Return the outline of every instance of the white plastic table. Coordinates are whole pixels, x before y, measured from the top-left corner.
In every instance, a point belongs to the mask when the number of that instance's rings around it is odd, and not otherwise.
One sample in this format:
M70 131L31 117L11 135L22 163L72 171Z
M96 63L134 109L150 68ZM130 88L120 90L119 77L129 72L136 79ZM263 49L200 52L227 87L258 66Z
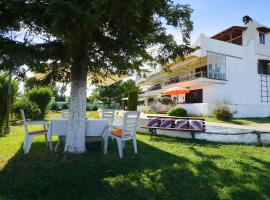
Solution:
M108 126L109 128L109 121L105 119L87 119L86 122L85 136L90 138L91 140L91 137L104 137L107 133L109 131ZM48 133L48 140L50 144L50 148L52 151L51 138L53 136L57 136L61 137L62 136L66 136L67 134L68 123L68 119L55 119L57 120L52 120L49 126Z

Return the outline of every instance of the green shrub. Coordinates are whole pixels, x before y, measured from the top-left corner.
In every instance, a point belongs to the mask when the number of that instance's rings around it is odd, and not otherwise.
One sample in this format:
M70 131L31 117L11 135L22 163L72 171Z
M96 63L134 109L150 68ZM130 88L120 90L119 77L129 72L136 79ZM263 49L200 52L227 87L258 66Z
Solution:
M98 110L98 106L94 105L91 110L93 111L97 111Z
M0 75L0 132L2 127L5 121L7 114L7 101L8 83L8 79L7 75L4 74ZM13 80L12 82L11 93L11 104L13 103L18 95L18 85L17 81Z
M61 108L62 110L67 109L69 109L69 104L67 103L63 103Z
M87 104L86 107L86 111L91 111L92 109L91 105Z
M12 109L12 113L14 113L17 119L21 119L21 113L20 109L24 110L26 118L34 119L38 119L40 115L41 112L37 104L34 103L30 101L26 98L24 98L22 99L17 101L13 104Z
M128 111L133 111L137 110L138 100L138 92L134 90L135 91L130 91L128 95L128 106L127 104L128 108Z
M50 88L46 87L40 87L38 88L34 88L28 91L27 94L28 97L30 101L36 103L38 106L41 112L40 117L42 119L44 119L45 116L52 96L52 92Z
M168 111L169 116L174 116L183 117L187 117L187 112L184 108L176 107L177 108L173 108Z
M57 103L55 102L51 104L51 108L49 108L53 111L60 111L61 109L60 105Z
M227 105L221 105L223 106L218 106L214 108L212 114L213 112L213 117L219 120L226 121L230 121L232 119L233 115L233 113Z

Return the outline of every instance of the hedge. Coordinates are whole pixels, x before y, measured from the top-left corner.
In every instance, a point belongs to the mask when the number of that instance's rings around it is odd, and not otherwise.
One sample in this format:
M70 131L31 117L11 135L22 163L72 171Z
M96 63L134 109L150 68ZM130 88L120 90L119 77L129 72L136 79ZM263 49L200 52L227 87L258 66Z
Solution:
M48 106L51 100L52 94L52 92L50 88L48 87L37 87L32 89L27 92L27 96L31 102L33 102L37 104L41 112L39 118L43 120L47 112Z

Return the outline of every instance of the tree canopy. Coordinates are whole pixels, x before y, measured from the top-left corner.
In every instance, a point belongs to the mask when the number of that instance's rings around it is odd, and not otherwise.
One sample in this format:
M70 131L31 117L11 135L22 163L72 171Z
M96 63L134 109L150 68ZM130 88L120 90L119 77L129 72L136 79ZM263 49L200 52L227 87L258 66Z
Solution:
M0 42L1 46L0 57L0 68L6 68L8 60L17 61L16 65L27 64L31 70L47 74L47 77L57 80L62 79L70 80L70 74L72 66L76 66L76 68L83 68L92 74L100 75L92 77L95 82L108 75L113 74L125 74L136 71L140 73L140 68L143 62L154 62L165 63L177 57L182 57L193 50L189 46L189 38L192 27L192 23L190 20L191 10L189 5L183 5L175 4L169 0L133 1L118 1L96 0L87 1L81 0L72 0L68 1L60 0L47 0L43 1L0 1ZM165 25L177 27L182 33L183 44L179 45L174 41L173 36L167 33ZM18 39L7 37L11 31L21 31L21 35ZM157 48L157 54L151 54L150 48Z
M87 75L91 75L91 82L96 83L111 75L125 75L136 72L140 75L143 70L141 66L147 62L151 64L159 63L164 64L178 57L182 58L193 51L190 45L189 41L192 24L190 17L192 11L189 5L176 4L171 0L69 0L23 0L21 1L0 1L0 70L12 67L17 69L19 65L26 64L32 71L44 74L47 79L66 81L71 81L70 111L65 151L78 153L85 152L85 120ZM182 44L177 44L172 35L167 32L166 26L171 26L179 29L182 34ZM14 33L18 33L15 38Z
M128 97L128 95L130 91L134 91L139 92L139 88L134 81L130 79L131 80L124 81L120 81L113 84L109 86L99 86L94 90L93 97L101 101L105 104L107 104L110 108L111 103L123 103L122 100L123 98ZM90 99L94 99L92 98L90 97Z

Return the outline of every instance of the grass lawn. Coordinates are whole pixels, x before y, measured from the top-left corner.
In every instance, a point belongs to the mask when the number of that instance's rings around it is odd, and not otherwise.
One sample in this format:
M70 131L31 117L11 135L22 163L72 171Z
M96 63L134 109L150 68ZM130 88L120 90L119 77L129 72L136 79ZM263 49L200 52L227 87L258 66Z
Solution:
M229 123L241 125L245 125L255 123L270 123L270 117L267 117L263 118L234 118L231 120L227 122L227 121L224 123ZM213 122L222 122L222 123L225 121L221 121L216 119L212 117L205 117L206 121Z
M54 112L50 111L46 116L45 120L46 118L46 120L50 120L58 118L62 117L61 116L61 111ZM99 118L99 115L97 111L87 111L86 113L86 117L89 118Z
M27 199L134 199L162 199L166 200L193 199L270 199L270 147L239 145L230 145L181 140L165 137L150 136L137 134L139 155L134 155L131 143L127 143L124 153L124 159L119 160L115 141L110 142L108 155L104 156L100 150L93 150L81 155L66 155L62 153L63 145L57 153L49 152L43 136L36 138L28 155L23 155L22 151L23 135L23 126L12 126L10 135L0 137L0 199L8 200ZM48 118L58 117L59 113L50 113ZM91 115L95 113L87 113Z

